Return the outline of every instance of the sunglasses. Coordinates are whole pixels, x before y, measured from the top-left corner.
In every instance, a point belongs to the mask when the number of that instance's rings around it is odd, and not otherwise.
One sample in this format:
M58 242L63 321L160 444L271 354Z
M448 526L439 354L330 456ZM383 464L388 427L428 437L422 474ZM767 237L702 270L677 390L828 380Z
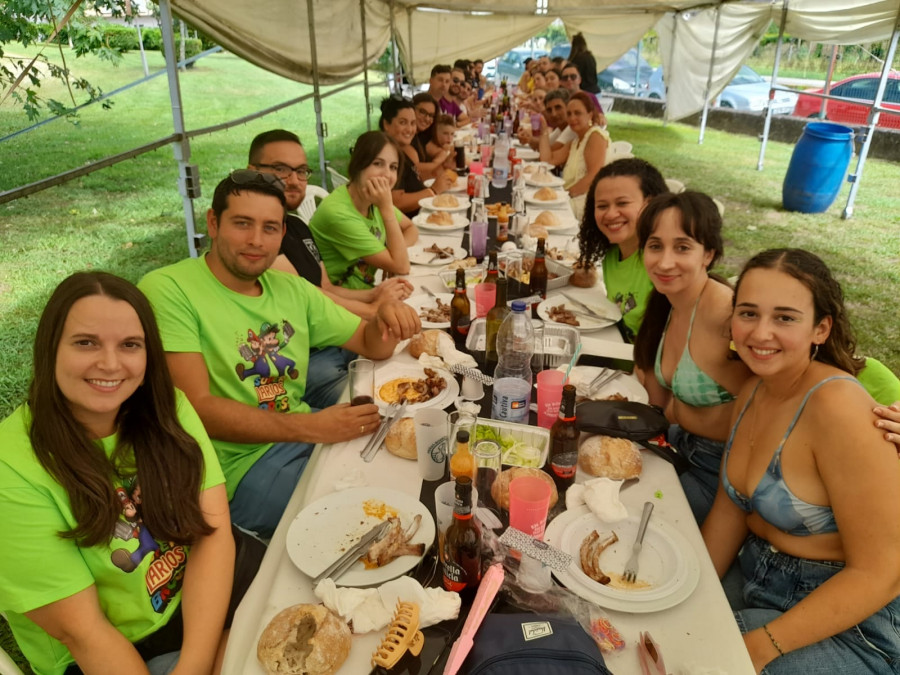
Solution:
M456 78L453 78L452 81L454 84L459 85L463 83L464 81L464 80Z
M558 77L562 80L575 80L580 76L577 74L564 74Z
M230 180L237 185L247 185L270 186L274 187L283 192L285 187L283 182L277 175L257 171L250 169L239 169L231 172L229 175Z
M273 174L283 181L287 179L295 172L299 180L303 181L307 181L313 172L307 165L301 165L297 167L291 167L285 164L258 164L257 167L271 170L266 175Z

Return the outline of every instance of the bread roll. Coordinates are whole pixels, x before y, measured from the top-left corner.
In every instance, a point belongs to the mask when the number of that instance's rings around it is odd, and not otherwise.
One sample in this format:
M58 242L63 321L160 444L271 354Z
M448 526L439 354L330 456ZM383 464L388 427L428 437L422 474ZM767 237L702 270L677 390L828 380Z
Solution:
M322 605L300 604L284 609L272 619L260 637L257 648L257 656L270 675L330 675L338 670L349 654L351 643L351 635L348 626L337 616Z
M527 234L535 239L540 238L544 238L546 239L549 235L547 229L543 226L536 223L532 223L527 230Z
M405 417L393 423L385 438L385 446L389 452L404 459L417 460L417 454L414 419L410 417Z
M541 211L533 222L534 224L541 225L545 227L557 227L561 224L557 215L551 211Z
M640 475L642 468L642 458L639 450L631 440L599 435L594 435L586 439L579 448L578 455L579 467L588 474L598 477L605 477L616 480L636 478Z
M571 276L569 280L570 285L578 287L587 288L593 287L597 281L597 272L595 267L585 269L575 265L573 267Z
M448 181L449 186L452 187L457 183L458 175L456 171L452 169L446 169L445 171Z
M444 193L436 196L432 199L432 204L437 207L452 208L459 206L459 202L456 197L451 194Z
M555 484L552 478L545 472L539 469L520 467L513 467L499 473L491 488L491 495L497 505L501 508L507 510L509 509L509 483L516 478L529 476L533 477L537 477L548 483L551 487L550 508L552 509L558 500L558 492Z
M558 199L558 195L554 189L547 187L542 187L535 192L534 197L535 200L546 201L554 201Z
M439 345L439 336L442 331L434 329L430 329L417 334L411 337L407 348L410 355L417 359L424 353L434 356L440 356Z
M453 225L453 219L451 214L447 212L432 212L426 219L426 223L444 226Z

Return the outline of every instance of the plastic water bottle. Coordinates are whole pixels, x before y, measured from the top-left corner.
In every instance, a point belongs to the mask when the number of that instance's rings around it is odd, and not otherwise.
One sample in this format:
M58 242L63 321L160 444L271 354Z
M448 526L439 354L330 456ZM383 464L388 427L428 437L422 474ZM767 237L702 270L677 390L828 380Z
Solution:
M510 147L509 139L505 132L501 132L498 136L495 144L493 170L492 185L497 188L502 189L506 187L508 182L510 165L508 156Z
M498 364L495 370L492 400L492 419L515 423L528 424L529 418L529 410L532 386L531 355L523 353L509 353L500 357Z
M508 355L522 355L529 362L534 352L534 331L531 318L526 314L527 305L523 301L517 300L512 303L511 311L502 322L497 334L497 342L496 346L498 358Z

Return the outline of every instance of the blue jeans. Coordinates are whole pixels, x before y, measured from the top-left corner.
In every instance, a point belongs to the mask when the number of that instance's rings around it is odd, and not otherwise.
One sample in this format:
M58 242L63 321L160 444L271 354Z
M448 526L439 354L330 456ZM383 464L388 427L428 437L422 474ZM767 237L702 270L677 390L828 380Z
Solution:
M696 522L701 525L710 511L718 487L720 466L724 449L724 443L706 438L686 431L677 425L672 425L668 431L668 442L676 447L690 462L690 469L679 477Z
M337 404L341 397L345 388L348 374L347 364L358 356L352 352L338 347L328 347L322 349L311 351L308 364L305 393L303 399L312 409L322 409Z
M836 635L809 646L790 652L768 664L761 673L767 675L823 675L832 673L870 675L900 673L900 596L864 621ZM780 616L841 570L845 564L840 562L808 560L787 555L776 550L764 540L751 534L741 550L739 558L745 581L744 598L747 608L734 613L742 634L756 629Z
M231 519L235 525L266 540L271 538L315 447L313 443L283 442L273 444L265 454L257 460L241 480L230 503Z

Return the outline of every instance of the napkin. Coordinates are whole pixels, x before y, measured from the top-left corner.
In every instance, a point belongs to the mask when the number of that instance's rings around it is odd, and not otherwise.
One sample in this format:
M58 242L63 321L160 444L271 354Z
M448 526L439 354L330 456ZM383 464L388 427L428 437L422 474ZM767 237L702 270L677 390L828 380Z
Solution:
M570 486L566 493L566 510L576 508L582 504L586 504L591 512L601 520L607 523L614 523L625 519L628 515L627 509L619 498L619 492L624 480L613 480L603 477L590 480L581 485L577 484Z
M314 590L316 597L330 609L352 624L352 632L356 634L382 630L391 622L398 600L418 603L421 628L458 617L461 604L459 594L439 588L424 588L414 578L403 576L375 588L362 589L346 587L338 588L332 579L323 579Z

